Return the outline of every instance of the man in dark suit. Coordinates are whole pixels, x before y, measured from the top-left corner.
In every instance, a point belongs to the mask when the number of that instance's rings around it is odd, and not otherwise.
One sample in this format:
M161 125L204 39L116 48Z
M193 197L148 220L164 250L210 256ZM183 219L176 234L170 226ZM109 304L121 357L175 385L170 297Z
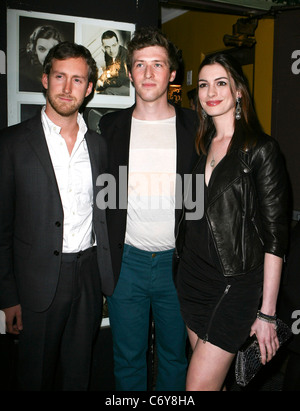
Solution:
M177 295L172 276L172 260L175 243L175 230L178 224L181 209L174 206L177 201L181 204L174 191L180 195L179 185L175 175L180 177L191 172L196 158L194 142L197 121L195 112L187 109L176 108L168 103L168 86L175 78L178 64L177 51L173 44L156 29L142 29L137 31L128 46L129 53L128 64L130 78L134 85L136 93L136 105L131 108L103 116L100 122L100 131L108 142L109 160L109 173L114 176L117 188L116 207L110 206L107 212L108 228L116 287L114 294L108 298L109 316L113 338L116 390L147 390L147 370L146 355L148 348L149 316L151 307L155 326L155 339L158 358L158 369L156 381L156 390L184 390L187 364L186 353L186 331L180 312Z
M0 139L0 307L5 312L7 332L19 335L19 371L20 389L27 390L87 390L93 341L101 323L102 301L102 292L110 296L113 290L113 278L107 233L105 211L96 208L96 179L105 169L107 161L105 142L101 136L88 130L78 109L93 91L97 77L97 66L90 53L85 47L64 41L51 49L45 61L42 81L46 97L46 105L38 116L2 131Z

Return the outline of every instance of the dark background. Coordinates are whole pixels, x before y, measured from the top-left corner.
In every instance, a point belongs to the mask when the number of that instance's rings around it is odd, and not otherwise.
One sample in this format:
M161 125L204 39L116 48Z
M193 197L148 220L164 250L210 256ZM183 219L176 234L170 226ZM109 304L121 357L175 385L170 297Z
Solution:
M300 10L281 12L276 16L275 23L274 50L273 93L272 112L272 136L277 139L285 156L293 190L293 210L297 210L297 215L293 215L295 219L300 219L300 118L300 73L295 75L292 71L292 65L294 62L300 72ZM292 59L292 54L295 50L299 50L299 57L297 59Z

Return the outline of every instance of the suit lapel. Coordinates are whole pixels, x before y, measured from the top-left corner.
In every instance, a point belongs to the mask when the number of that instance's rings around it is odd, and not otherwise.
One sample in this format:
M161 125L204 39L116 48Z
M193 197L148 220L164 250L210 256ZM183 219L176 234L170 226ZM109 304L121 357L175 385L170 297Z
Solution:
M98 147L99 147L99 143L98 145L93 142L95 142L93 137L89 130L88 132L87 130L85 137L86 140L89 153L90 160L92 172L93 184L95 185L96 180L100 173L100 155Z
M28 142L31 146L33 150L36 154L42 166L46 172L52 184L54 184L58 192L58 188L54 170L46 141L44 132L41 121L41 116L40 114L28 121L28 127L25 132L27 134L26 137Z
M186 132L183 126L181 116L181 111L176 109L176 137L177 155L176 170L177 174L183 175L183 174L185 170L184 166L185 164L184 159L182 154L186 152L186 146L185 148L186 143L184 138L182 138Z
M117 166L122 165L128 167L129 161L130 138L131 132L131 127L132 117L134 106L129 109L123 111L121 115L117 124L116 125L117 131L114 135L114 139L112 143L113 145L113 150Z
M26 138L39 159L49 178L51 182L55 185L58 191L57 181L48 148L40 118L40 114L31 120L28 124L28 127L26 131L27 135ZM92 135L89 130L86 134L86 138L91 164L93 179L94 183L100 172L100 154L98 149L99 145L95 144Z

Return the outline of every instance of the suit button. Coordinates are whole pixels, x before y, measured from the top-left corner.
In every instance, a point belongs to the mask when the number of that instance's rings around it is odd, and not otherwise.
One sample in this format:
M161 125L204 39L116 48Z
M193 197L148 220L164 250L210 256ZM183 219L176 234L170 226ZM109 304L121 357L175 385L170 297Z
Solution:
M55 250L54 253L55 256L58 256L60 254L58 250Z
M56 221L55 224L56 227L60 227L61 225L62 224L58 221Z

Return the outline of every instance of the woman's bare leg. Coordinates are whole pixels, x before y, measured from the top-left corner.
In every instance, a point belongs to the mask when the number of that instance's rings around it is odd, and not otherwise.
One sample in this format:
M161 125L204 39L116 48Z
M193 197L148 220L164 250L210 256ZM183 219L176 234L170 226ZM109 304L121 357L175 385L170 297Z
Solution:
M190 362L187 376L186 387L186 391L219 391L222 389L225 379L235 355L228 352L208 342L204 343L194 332L188 329L188 333L193 351L193 354Z

